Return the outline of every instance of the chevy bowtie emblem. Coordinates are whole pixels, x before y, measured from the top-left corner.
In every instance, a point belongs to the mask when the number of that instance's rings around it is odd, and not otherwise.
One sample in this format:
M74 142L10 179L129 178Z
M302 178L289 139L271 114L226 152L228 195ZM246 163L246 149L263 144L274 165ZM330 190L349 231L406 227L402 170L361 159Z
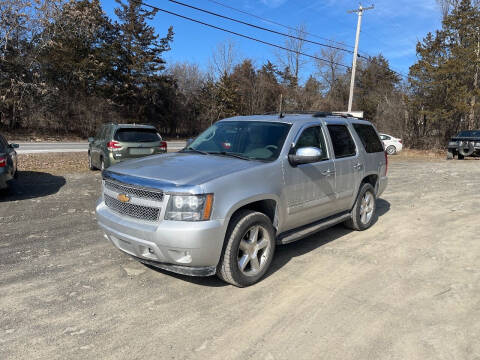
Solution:
M117 198L120 202L125 203L129 202L130 201L130 197L128 195L124 194L118 194Z

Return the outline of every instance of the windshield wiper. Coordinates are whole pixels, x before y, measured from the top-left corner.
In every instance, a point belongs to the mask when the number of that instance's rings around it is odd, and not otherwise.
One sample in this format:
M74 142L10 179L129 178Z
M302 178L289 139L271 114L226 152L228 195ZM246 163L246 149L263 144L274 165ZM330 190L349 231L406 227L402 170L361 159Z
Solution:
M190 147L188 147L181 150L181 152L185 152L190 151L198 153L205 155L209 155L209 153L204 151L198 150L194 148Z
M209 154L218 155L234 157L240 159L248 161L251 161L252 159L248 157L233 153L231 153L223 151L224 152L209 152Z

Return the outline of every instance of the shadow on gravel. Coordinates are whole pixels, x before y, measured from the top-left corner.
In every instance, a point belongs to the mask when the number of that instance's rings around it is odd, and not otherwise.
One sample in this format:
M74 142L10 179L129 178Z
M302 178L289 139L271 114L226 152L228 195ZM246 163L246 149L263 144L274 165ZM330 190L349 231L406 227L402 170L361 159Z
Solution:
M56 176L48 173L32 171L18 171L18 178L17 178L10 182L9 187L0 194L0 202L4 202L20 200L24 200L38 198L54 194L58 192L61 187L65 185L66 181L64 177L60 176Z
M276 248L274 258L269 270L263 278L267 278L288 263L292 258L301 256L341 237L353 231L340 224L329 229L324 230L314 234L304 239L285 245L277 245ZM177 274L153 267L149 265L145 266L159 273L198 285L212 287L230 286L215 276L205 277L193 277ZM378 219L390 210L390 203L383 199L378 199L376 215L372 226L374 226Z
M171 272L161 269L157 268L147 264L142 264L152 270L165 275L171 277L188 282L194 284L202 286L213 287L221 287L230 285L220 280L217 276L201 277L196 277L183 275Z
M265 276L267 278L288 263L292 258L301 256L352 232L354 230L348 229L341 224L339 224L331 228L321 231L301 240L285 245L277 245L274 258L269 270ZM390 204L388 201L378 198L376 214L372 226L374 226L380 217L387 213L390 209Z

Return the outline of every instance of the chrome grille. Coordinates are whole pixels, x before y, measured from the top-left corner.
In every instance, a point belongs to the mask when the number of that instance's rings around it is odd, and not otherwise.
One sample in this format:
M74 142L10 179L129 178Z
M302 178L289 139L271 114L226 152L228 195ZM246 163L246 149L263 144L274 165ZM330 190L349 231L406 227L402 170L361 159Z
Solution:
M104 194L104 198L106 206L112 210L120 214L139 219L150 221L158 221L160 212L160 208L151 207L138 205L129 203L124 203L108 195Z
M124 185L120 183L110 180L106 179L104 184L106 188L113 191L118 193L122 193L133 196L139 198L149 199L161 202L163 201L163 197L164 195L162 191L157 191L142 189L134 187Z

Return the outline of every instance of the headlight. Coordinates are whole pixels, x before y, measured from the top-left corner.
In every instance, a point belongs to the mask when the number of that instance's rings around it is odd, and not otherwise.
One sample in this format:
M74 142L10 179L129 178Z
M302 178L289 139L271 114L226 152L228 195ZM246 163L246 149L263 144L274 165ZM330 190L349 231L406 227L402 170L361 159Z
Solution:
M475 145L476 147L480 147L480 142L476 142Z
M204 195L171 195L167 206L167 210L165 214L165 220L190 221L200 221L209 220L211 215L213 202L213 194L208 194Z

